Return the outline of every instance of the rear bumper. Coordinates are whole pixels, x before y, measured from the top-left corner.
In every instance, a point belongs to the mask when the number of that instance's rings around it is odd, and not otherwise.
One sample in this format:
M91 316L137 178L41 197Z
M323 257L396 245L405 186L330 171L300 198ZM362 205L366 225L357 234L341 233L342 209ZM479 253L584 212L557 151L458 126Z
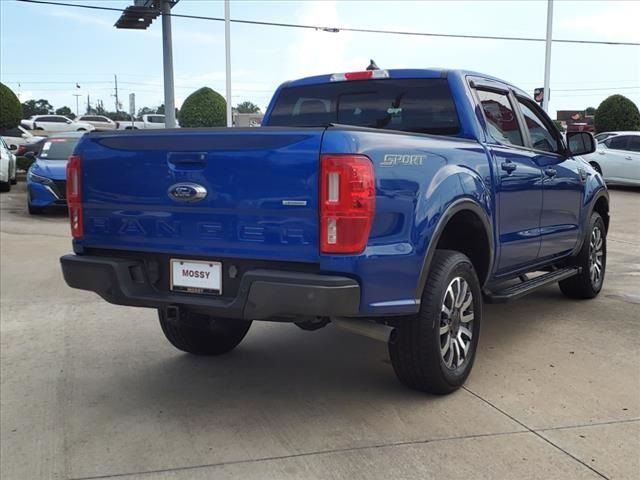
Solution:
M128 259L96 256L67 255L60 258L64 279L70 287L95 292L108 302L119 305L153 308L165 308L169 306L178 306L222 317L248 319L252 320L308 316L350 316L358 314L360 301L360 285L354 280L347 277L264 269L249 270L242 277L236 296L232 298L160 291L151 284L143 262Z

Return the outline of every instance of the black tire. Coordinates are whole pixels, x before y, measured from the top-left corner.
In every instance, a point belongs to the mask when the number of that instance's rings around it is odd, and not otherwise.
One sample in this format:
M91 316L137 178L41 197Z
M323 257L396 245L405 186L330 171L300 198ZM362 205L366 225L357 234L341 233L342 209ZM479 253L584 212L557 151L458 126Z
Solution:
M169 342L178 349L196 355L218 355L226 353L232 350L242 341L249 329L252 322L247 320L216 318L195 312L182 312L180 320L168 319L163 310L158 310L159 318L162 329Z
M0 192L9 192L11 189L11 183L9 182L0 182Z
M78 128L77 130L78 132L83 131L83 132L88 130L84 129L86 128Z
M559 282L560 289L568 298L583 299L590 299L596 297L602 289L606 270L606 230L604 222L599 213L593 212L590 218L589 227L586 232L582 247L579 253L573 260L571 264L582 269L581 273ZM592 273L592 262L597 262L593 267L595 270L597 263L598 251L601 252L600 259L600 267L599 276L594 280ZM600 231L601 245L601 249L594 248L598 246L596 229ZM595 245L591 240L595 240Z
M594 162L590 162L590 164L594 169L595 170L601 175L602 175L602 171L600 166L598 163Z
M17 177L14 177L14 178L10 180L10 184L12 185L16 185L18 182Z
M31 215L37 215L42 214L44 209L41 207L37 207L33 206L28 200L27 208L28 206L28 213Z
M405 385L413 389L435 394L448 394L462 386L471 371L475 357L482 318L482 302L481 287L474 268L468 257L459 252L447 250L438 250L434 255L422 296L420 312L416 315L398 320L395 334L389 345L389 352L394 370L399 380ZM465 312L473 314L471 324L467 323L472 334L468 344L465 357L459 365L455 365L456 361L452 361L452 366L447 366L447 354L441 353L442 345L447 343L447 333L441 334L441 327L446 320L443 308L447 301L449 285L458 278L462 278L466 283L471 295L471 302L467 308L464 307L466 295L462 294L463 300L462 317L458 316L457 325L463 326ZM453 360L454 352L453 344L449 344ZM460 344L456 347L460 352Z

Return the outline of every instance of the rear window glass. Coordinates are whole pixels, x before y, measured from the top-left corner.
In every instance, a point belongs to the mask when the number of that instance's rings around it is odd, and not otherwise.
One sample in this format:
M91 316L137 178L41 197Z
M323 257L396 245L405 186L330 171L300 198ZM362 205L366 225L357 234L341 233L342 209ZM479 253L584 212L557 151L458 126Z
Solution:
M385 79L383 80L350 81L308 86L284 88L278 98L269 120L269 126L325 126L332 123L411 132L450 135L459 134L460 128L458 117L450 90L446 79L405 79L399 80Z
M79 140L79 138L54 138L44 142L40 151L39 157L48 160L67 160L72 154L75 147Z

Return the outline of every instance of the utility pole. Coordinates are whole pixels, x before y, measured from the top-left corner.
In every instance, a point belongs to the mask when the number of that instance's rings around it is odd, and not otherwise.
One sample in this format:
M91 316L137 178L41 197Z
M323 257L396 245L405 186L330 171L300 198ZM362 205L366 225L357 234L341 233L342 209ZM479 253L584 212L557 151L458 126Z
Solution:
M118 91L117 76L118 75L114 74L115 88L115 112L117 113L119 110L119 102Z
M544 85L543 102L542 107L548 114L548 109L550 93L549 89L550 79L551 45L552 47L552 31L553 9L553 0L548 0L547 17L546 45L545 56Z
M172 4L171 0L161 0L162 26L163 48L164 85L165 121L166 128L176 128L174 88L173 61L172 48L172 42L171 19L170 12Z
M91 95L87 94L87 106L86 113L89 114L90 112L90 96Z
M230 47L230 0L225 0L224 7L225 5L225 49L226 71L226 98L227 102L226 109L227 127L233 127L232 112L232 103L231 80L231 70Z

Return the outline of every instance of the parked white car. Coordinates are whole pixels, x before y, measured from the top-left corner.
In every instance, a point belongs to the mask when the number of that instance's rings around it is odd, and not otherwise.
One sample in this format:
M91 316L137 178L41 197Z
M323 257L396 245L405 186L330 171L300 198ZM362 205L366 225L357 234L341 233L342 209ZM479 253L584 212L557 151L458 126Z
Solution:
M21 125L31 130L53 132L80 131L91 131L96 130L94 126L88 123L80 122L76 122L62 115L36 115L21 121Z
M119 129L127 130L134 129L161 129L165 128L165 116L162 114L147 114L142 116L140 120L130 121L123 121L119 122Z
M118 129L118 124L112 120L105 116L97 115L82 115L76 119L76 122L87 123L93 125L97 131L109 131Z
M0 136L4 139L10 150L20 156L20 147L36 143L46 137L37 136L33 135L30 131L21 126L10 129L0 130Z
M625 185L640 186L640 132L606 132L611 134L605 139L599 142L597 148L596 152L582 157L589 162L596 170L600 172L607 183Z
M11 190L11 185L16 184L16 157L10 151L4 140L0 137L0 191L7 192Z

